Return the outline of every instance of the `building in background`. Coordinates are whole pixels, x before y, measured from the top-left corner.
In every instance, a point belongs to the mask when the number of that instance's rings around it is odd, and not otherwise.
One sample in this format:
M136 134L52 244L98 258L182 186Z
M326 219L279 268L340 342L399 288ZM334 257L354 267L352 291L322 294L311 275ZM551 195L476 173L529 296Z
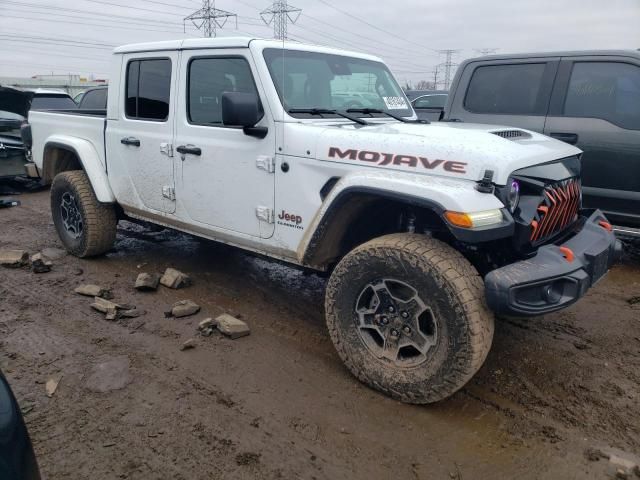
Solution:
M53 89L58 89L64 91L73 97L91 87L107 85L108 81L105 79L99 79L78 75L69 74L67 75L37 75L28 78L18 77L0 77L0 85L17 88L36 89L34 88Z

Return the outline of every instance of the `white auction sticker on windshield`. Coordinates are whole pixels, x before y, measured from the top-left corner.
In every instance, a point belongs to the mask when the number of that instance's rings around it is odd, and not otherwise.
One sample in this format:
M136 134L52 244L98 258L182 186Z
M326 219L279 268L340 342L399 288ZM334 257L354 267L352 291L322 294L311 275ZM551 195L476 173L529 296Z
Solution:
M406 109L408 108L405 99L402 97L382 97L388 110L395 110Z

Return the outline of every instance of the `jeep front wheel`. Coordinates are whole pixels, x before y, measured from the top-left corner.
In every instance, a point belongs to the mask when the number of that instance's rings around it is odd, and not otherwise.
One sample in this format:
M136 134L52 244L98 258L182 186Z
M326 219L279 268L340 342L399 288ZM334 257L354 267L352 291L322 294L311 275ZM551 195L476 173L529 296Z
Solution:
M98 202L85 171L80 170L62 172L54 178L51 188L51 208L54 225L61 240L68 251L78 257L86 257L99 255L111 249L115 241L117 220L115 209L113 205Z
M334 270L328 283L325 302L329 332L338 353L351 372L363 382L399 400L410 403L429 403L441 400L451 395L467 383L479 369L487 356L493 338L494 320L485 303L483 283L477 271L461 254L443 242L419 234L394 234L375 239L358 247L344 257Z

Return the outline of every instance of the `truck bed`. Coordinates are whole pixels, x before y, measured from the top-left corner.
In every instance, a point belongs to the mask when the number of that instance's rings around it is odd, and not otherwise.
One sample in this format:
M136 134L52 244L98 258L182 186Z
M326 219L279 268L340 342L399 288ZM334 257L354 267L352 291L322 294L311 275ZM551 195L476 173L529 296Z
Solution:
M83 140L94 147L102 165L106 166L104 140L106 121L106 110L52 110L42 111L34 110L29 112L28 121L31 127L33 138L32 152L34 162L42 172L44 148L48 144L55 143L67 136Z

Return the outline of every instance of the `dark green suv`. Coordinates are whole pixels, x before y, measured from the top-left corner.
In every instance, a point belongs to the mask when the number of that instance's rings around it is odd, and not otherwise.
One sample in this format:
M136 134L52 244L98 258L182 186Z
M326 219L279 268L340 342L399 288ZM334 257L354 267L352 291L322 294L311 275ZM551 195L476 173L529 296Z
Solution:
M599 208L617 225L640 227L640 51L581 51L575 52L486 56L467 60L460 65L453 81L445 109L444 120L461 120L467 122L513 126L537 131L575 145L584 151L582 162L583 203L585 207Z

